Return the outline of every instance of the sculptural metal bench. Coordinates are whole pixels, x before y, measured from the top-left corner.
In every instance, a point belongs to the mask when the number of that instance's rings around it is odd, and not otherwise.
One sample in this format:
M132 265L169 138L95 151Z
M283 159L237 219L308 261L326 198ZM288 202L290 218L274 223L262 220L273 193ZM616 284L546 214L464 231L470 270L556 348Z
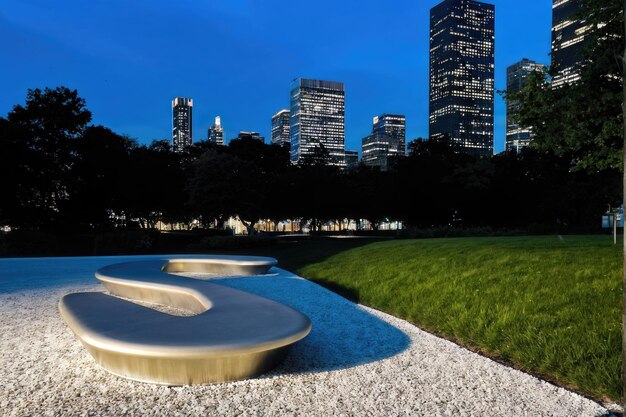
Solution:
M110 265L97 271L96 276L113 296L98 292L69 294L60 299L59 308L63 318L82 343L102 367L115 374L135 380L171 385L202 384L243 379L258 375L272 368L282 360L289 346L305 337L311 331L311 322L305 315L283 304L243 291L207 281L172 275L173 272L197 272L233 275L257 275L266 273L276 262L273 258L248 257L205 256L142 261ZM191 317L173 316L117 297L160 304L187 310L198 314Z

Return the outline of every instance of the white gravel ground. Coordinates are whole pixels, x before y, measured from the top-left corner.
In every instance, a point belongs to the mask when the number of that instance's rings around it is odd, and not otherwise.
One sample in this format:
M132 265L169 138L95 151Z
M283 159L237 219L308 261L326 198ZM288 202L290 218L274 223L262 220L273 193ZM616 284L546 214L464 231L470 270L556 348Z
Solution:
M222 415L324 415L500 416L600 416L609 414L602 406L578 395L497 363L423 331L404 321L374 310L354 304L312 283L278 269L278 276L222 279L220 283L250 291L293 306L309 316L314 324L311 334L293 348L285 362L273 372L257 379L216 385L171 388L129 381L112 375L99 368L62 321L57 310L57 302L63 294L80 291L101 291L92 274L99 266L128 259L108 258L0 260L0 416L46 416L147 415L151 416Z

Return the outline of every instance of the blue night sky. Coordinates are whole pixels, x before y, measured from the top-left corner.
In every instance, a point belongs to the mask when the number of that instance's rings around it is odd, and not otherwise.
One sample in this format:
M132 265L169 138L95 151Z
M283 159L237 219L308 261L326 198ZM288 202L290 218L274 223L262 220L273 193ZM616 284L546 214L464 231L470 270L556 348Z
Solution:
M92 121L148 144L153 139L171 138L171 99L176 96L192 97L194 101L194 141L205 139L207 129L215 115L221 115L226 139L234 138L240 130L260 131L269 142L271 117L277 110L289 107L289 88L291 80L299 76L344 82L346 86L346 148L360 150L361 138L370 132L372 116L385 112L406 114L407 118L407 140L428 135L428 89L429 11L439 0L350 1L324 0L309 2L270 0L181 1L75 0L0 0L0 37L2 44L0 115L8 113L15 104L24 102L27 88L64 85L78 90L95 117ZM496 8L496 89L505 89L507 66L525 57L549 64L551 13L551 0L510 1L495 0ZM496 96L495 149L500 152L504 146L505 112L502 98Z

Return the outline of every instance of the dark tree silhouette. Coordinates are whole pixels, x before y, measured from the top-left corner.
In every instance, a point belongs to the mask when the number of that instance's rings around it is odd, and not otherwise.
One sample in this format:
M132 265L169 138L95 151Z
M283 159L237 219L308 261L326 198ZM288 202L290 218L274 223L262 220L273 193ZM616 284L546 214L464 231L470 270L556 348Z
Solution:
M85 131L83 135L77 139L74 145L76 160L70 173L71 181L71 190L69 198L64 207L64 216L67 222L73 221L101 227L111 225L113 214L124 214L128 207L129 198L133 193L129 186L133 162L131 155L138 145L134 140L121 136L102 126L90 126Z
M93 229L137 225L146 228L154 227L158 221L189 226L198 218L206 228L219 226L230 217L240 217L252 235L255 221L269 219L276 224L283 219L308 224L314 232L324 224L339 225L343 219L368 220L375 229L384 220L398 220L417 228L484 226L510 228L546 227L550 230L594 229L607 203L614 205L620 201L619 174L615 169L572 170L572 152L530 149L520 154L505 154L482 159L456 152L447 139L415 140L409 144L409 157L398 159L386 173L362 166L347 173L330 164L330 155L320 146L313 157L298 165L291 164L287 149L251 139L234 140L226 147L199 141L181 153L174 153L168 141L155 141L147 147L102 126L88 126L89 115L77 93L61 87L54 90L31 90L25 107L17 106L7 119L0 119L0 146L8 151L0 155L0 171L3 175L5 195L16 195L0 201L0 221L16 228L85 227Z
M38 227L58 222L62 204L69 199L69 174L76 159L73 142L82 135L91 119L91 114L86 108L86 101L79 97L77 91L64 87L28 90L25 107L17 104L8 115L9 129L9 140L17 150L17 154L10 157L23 158L17 162L19 173L24 176L13 179L19 182L16 204L18 209L14 214L14 221L21 226L33 226Z

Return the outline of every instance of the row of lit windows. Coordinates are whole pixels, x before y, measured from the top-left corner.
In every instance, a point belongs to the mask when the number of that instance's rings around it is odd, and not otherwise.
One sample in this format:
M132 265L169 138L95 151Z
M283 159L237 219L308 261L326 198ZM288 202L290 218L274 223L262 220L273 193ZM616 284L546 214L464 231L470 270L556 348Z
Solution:
M584 35L583 37L582 35L575 38L571 39L559 44L555 44L553 49L554 51L558 51L580 43L584 40Z

